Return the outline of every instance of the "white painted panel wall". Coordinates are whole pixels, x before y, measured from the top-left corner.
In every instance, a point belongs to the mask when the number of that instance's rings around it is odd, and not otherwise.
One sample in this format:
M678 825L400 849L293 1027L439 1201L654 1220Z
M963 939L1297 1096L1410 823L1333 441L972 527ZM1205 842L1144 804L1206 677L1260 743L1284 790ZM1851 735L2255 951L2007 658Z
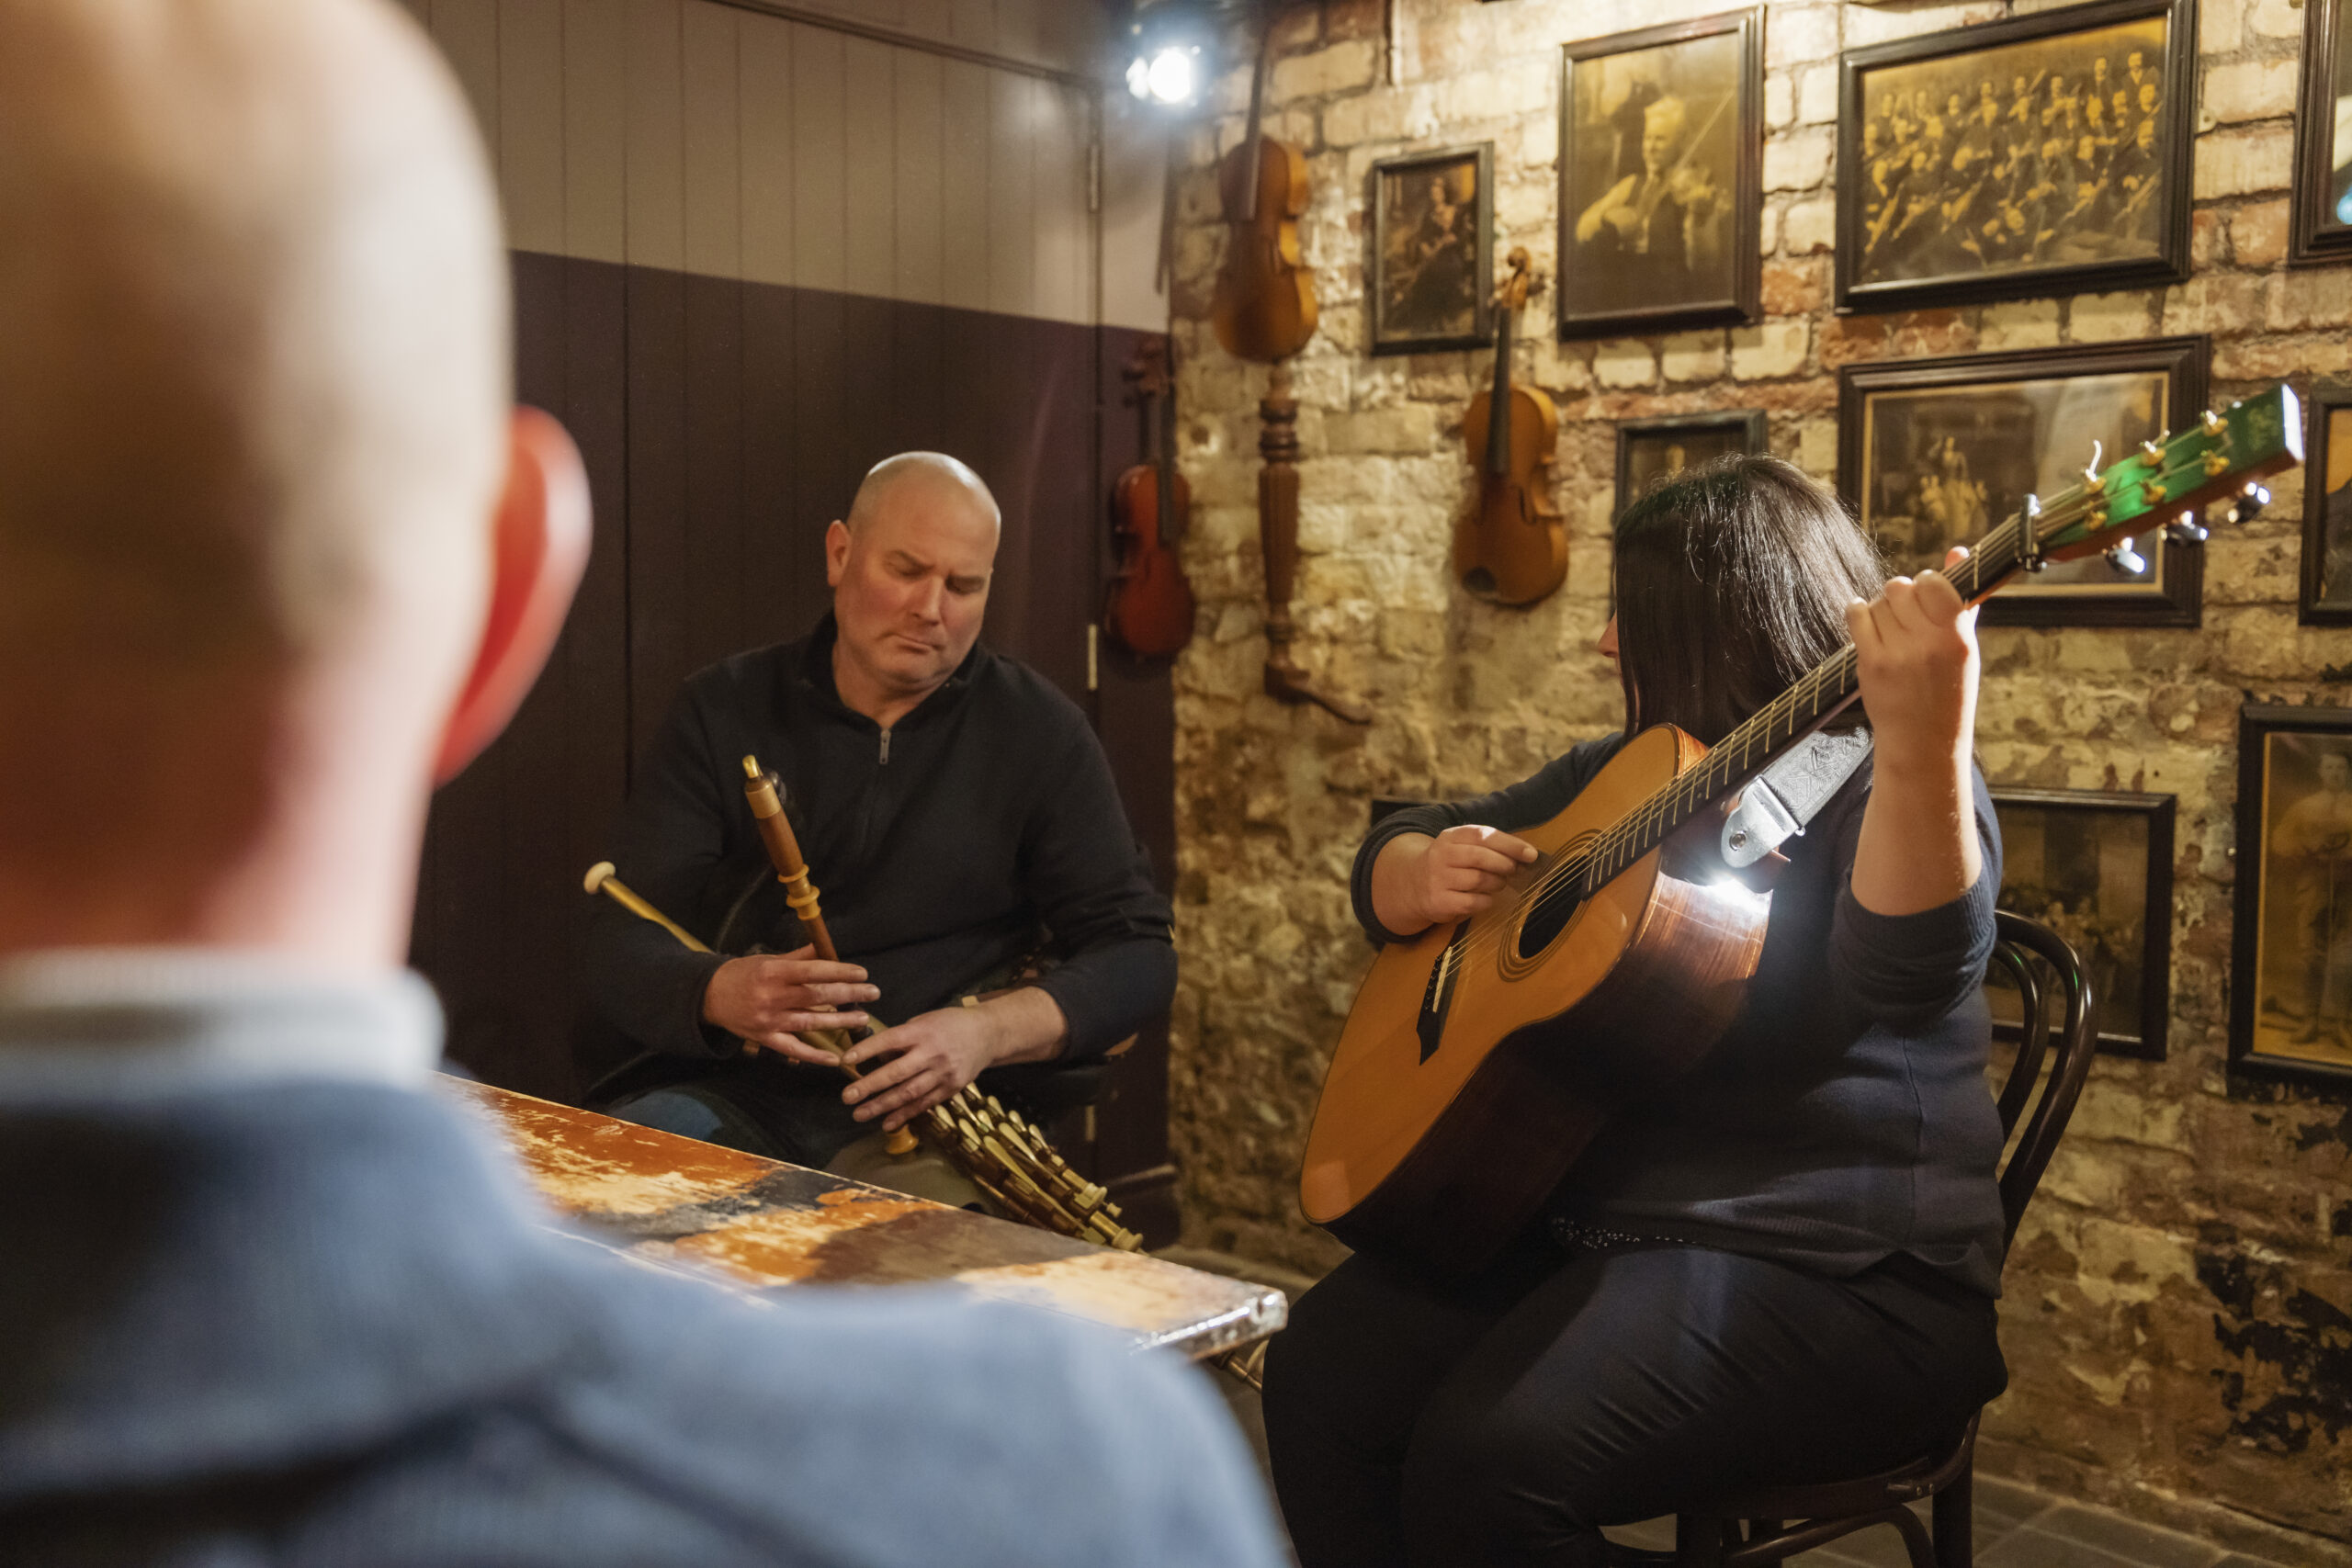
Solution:
M1104 188L1124 277L1100 276L1104 226L1090 209L1090 147L1102 114L1092 93L1046 79L706 0L401 0L445 50L484 128L517 249L1071 321L1164 327L1166 308L1150 285L1158 212L1156 145L1150 192L1138 196L1134 149L1115 148ZM1094 70L1102 30L1097 0L842 0L831 7L860 24L1062 68Z

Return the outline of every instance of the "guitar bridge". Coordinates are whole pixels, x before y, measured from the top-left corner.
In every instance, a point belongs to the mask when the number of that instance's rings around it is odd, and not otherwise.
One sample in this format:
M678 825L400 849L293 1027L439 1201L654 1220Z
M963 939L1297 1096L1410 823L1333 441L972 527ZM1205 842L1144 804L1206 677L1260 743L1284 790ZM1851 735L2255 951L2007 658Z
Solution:
M1460 968L1471 925L1466 920L1457 925L1431 972L1415 1025L1420 1048L1419 1060L1426 1063L1437 1050L1460 975Z

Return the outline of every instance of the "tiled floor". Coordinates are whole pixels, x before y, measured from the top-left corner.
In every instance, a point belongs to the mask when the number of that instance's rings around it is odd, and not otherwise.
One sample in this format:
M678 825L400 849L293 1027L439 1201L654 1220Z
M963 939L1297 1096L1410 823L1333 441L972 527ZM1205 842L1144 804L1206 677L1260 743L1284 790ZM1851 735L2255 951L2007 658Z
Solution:
M2065 1501L2006 1481L1980 1476L1975 1483L1974 1555L1975 1568L2281 1568L2269 1561L2230 1551L2191 1536L2136 1522L2120 1515ZM1908 1560L1897 1530L1879 1525L1787 1561L1809 1568L1907 1568ZM1674 1536L1673 1520L1659 1519L1606 1533L1629 1545L1670 1551Z

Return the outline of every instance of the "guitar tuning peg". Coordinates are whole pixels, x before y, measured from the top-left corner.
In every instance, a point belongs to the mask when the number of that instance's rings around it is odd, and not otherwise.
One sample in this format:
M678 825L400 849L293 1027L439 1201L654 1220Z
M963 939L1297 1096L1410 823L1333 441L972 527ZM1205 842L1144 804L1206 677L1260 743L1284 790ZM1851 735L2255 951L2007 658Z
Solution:
M2200 524L2192 511L2183 511L2176 519L2165 525L2165 533L2167 539L2176 544L2185 546L2203 543L2209 536L2209 530Z
M2219 438L2224 434L2225 424L2221 416L2210 408L2203 412L2200 417L2200 427L2204 434L2210 438Z
M2145 458L2152 463L2161 465L2164 457L2163 440L2168 438L2170 433L2166 432L2155 439L2144 440L2139 444L2139 450Z
M2267 488L2256 482L2249 482L2231 507L2228 515L2228 521L2234 525L2251 522L2259 516L2272 497Z
M2145 559L2135 550L2133 538L2124 537L2106 550L2105 558L2120 572L2132 576L2141 575L2148 569Z

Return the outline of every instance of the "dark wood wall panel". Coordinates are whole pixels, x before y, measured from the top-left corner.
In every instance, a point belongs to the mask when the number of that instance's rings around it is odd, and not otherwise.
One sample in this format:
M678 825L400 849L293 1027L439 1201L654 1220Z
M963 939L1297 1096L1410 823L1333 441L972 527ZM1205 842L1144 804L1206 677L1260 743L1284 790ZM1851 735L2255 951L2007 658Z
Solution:
M1171 673L1168 661L1133 660L1104 642L1098 660L1097 725L1134 829L1150 856L1159 886L1172 895L1175 877L1174 729ZM1134 1224L1156 1244L1178 1233L1177 1173L1170 1162L1168 1134L1168 1039L1165 1018L1144 1032L1112 1079L1097 1113L1096 1169L1110 1179ZM1092 371L1100 447L1093 494L1096 513L1107 527L1109 501L1116 476L1146 457L1141 426L1121 373L1147 334L1125 329L1101 329Z
M1136 334L951 308L525 254L515 256L520 395L564 418L589 459L600 525L589 577L556 658L508 735L438 799L432 821L415 937L415 963L439 986L451 1018L451 1054L489 1080L565 1100L602 1064L572 1062L582 869L599 857L633 757L648 743L686 675L733 651L802 635L828 605L822 538L870 465L899 449L941 449L969 461L997 492L1006 522L985 637L1038 670L1089 710L1102 732L1133 819L1164 886L1172 874L1172 723L1166 671L1104 659L1101 691L1088 688L1088 635L1109 565L1105 507L1110 474L1137 455L1135 420L1117 376ZM1097 1123L1096 1149L1072 1151L1103 1177L1144 1176L1156 1235L1174 1224L1166 1162L1164 1030L1154 1030L1122 1064Z
M623 518L625 281L619 267L520 254L514 256L518 398L557 414L572 433L586 457L599 526L585 578L558 649L505 736L436 798L427 830L412 958L436 983L448 1013L450 1054L482 1077L529 1092L563 1098L573 1087L564 1039L578 990L579 874L596 856L625 787L628 742L626 684L627 539Z

